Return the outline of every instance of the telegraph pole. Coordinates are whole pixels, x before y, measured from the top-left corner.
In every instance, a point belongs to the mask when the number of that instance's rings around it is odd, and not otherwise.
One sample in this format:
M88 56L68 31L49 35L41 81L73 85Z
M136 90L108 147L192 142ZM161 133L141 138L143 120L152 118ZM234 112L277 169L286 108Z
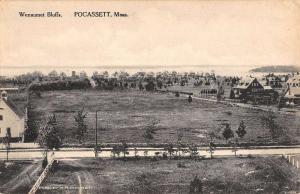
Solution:
M97 112L100 110L97 110L95 116L95 157L98 157L98 145L97 130Z

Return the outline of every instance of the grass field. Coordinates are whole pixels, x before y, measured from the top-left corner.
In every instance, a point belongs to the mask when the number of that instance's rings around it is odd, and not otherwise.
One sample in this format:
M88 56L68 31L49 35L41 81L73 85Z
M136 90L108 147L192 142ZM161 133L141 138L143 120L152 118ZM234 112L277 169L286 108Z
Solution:
M99 138L101 142L110 143L124 141L128 143L142 143L148 141L143 136L147 127L154 121L158 121L153 139L148 142L153 143L161 143L176 142L179 134L183 134L182 142L195 144L207 143L208 140L206 136L208 132L214 131L222 137L222 131L224 127L224 123L230 123L232 129L237 130L239 123L243 120L246 126L247 134L242 141L253 143L299 143L300 131L300 118L294 115L282 115L275 113L275 123L282 128L283 133L278 139L273 139L270 134L269 129L264 123L262 118L270 113L262 111L248 109L210 102L206 102L194 99L192 103L188 103L187 98L183 96L177 97L167 94L133 91L101 91L92 89L90 90L54 91L42 93L42 97L32 96L30 100L31 108L31 118L39 125L44 120L46 115L51 113L55 113L57 120L59 129L64 133L64 143L76 143L73 133L75 128L74 116L78 110L84 107L84 111L88 113L86 120L88 127L87 142L94 143L95 115L95 111L99 109L98 116ZM225 143L224 139L216 140L220 143Z
M217 159L197 161L185 159L183 160L159 160L143 159L130 161L114 160L102 160L90 159L61 161L57 169L54 173L49 175L39 191L40 194L54 193L76 193L80 190L84 193L189 193L189 188L190 182L196 175L202 181L203 187L203 193L279 193L285 191L297 190L297 181L300 177L299 172L288 164L284 159L277 157L267 157L265 158L237 158Z
M0 193L10 193L19 194L28 193L31 188L34 184L41 172L41 165L39 162L31 161L12 161L6 162L0 161Z

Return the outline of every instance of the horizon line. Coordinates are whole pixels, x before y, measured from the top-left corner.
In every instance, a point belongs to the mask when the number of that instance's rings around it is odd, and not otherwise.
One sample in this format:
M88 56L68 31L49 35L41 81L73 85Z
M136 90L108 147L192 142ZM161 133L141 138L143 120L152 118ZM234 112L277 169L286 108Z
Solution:
M16 66L12 66L0 65L1 68L75 68L106 68L110 69L115 68L144 68L148 69L153 68L176 68L195 67L221 67L219 66L230 67L236 66L243 67L251 67L255 68L255 67L274 66L299 66L297 65L252 65L248 64L244 65L218 65L214 64L212 65L140 65L142 66L136 65L90 65L86 66L72 65L63 66L55 65L40 65L42 66L34 65L28 65Z

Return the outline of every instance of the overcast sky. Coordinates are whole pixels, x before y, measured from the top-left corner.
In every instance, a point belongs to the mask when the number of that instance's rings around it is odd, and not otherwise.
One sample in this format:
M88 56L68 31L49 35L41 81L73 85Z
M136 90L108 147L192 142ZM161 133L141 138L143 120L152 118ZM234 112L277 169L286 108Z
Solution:
M124 66L133 65L171 65L287 65L291 64L300 65L300 1L233 1L225 0L223 1L193 1L187 2L177 1L159 2L138 1L92 2L75 1L61 2L36 2L16 1L12 2L0 1L0 66L85 66L110 65ZM127 13L128 18L73 18L73 11L117 11ZM19 11L31 13L41 13L49 11L58 11L64 16L60 18L19 18Z

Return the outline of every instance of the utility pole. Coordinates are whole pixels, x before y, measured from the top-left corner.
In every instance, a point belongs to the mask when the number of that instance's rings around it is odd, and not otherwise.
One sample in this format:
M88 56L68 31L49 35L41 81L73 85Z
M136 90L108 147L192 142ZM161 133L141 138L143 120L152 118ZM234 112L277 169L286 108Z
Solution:
M97 115L98 111L99 111L101 110L97 110L95 116L95 157L98 157L98 145L97 130Z

